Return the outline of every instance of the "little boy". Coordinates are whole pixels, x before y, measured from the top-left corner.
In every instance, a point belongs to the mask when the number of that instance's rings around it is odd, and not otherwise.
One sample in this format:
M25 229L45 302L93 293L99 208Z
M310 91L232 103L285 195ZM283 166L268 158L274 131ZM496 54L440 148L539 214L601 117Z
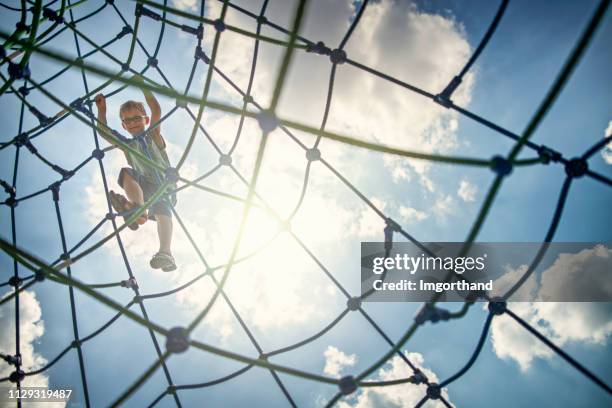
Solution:
M130 167L122 168L118 178L118 183L125 191L127 198L110 190L110 196L111 204L115 211L122 213L132 208L140 206L155 193L165 178L163 172L151 166L128 150L122 149ZM156 221L160 246L158 251L150 261L150 266L155 269L161 269L166 272L176 270L176 265L171 252L172 222L170 205L174 206L177 198L173 195L167 199L161 198L149 208L148 215L146 211L128 228L135 230L149 219ZM149 123L157 123L161 117L161 108L157 100L150 91L143 89L145 99L151 111L151 118L148 117L142 103L130 100L122 104L119 112L123 128L133 136L141 135ZM154 129L148 128L144 137L122 140L128 145L164 168L171 167L166 152L166 145L158 124ZM99 94L94 98L98 111L98 120L101 124L106 125L106 101L104 95ZM116 145L103 131L99 133L109 142Z

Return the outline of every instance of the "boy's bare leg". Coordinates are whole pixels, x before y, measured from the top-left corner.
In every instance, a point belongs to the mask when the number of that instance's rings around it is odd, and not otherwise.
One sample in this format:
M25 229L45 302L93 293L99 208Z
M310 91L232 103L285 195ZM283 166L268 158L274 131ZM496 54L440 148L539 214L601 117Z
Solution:
M125 173L123 180L123 188L125 191L129 201L138 205L144 204L144 199L143 192L140 186L129 173Z
M172 231L173 227L172 222L172 218L168 216L164 215L156 214L155 216L157 223L157 227L160 245L159 251L171 254L171 247Z

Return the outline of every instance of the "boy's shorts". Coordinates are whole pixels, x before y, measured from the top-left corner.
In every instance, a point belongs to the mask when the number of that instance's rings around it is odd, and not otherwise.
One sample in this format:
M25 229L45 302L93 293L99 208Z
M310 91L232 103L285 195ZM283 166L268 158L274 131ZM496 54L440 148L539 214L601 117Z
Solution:
M132 177L140 186L143 192L144 201L146 201L156 192L159 187L159 184L151 182L150 180L142 176L133 169L125 167L121 169L118 179L118 184L124 189L123 183L126 175L127 174ZM176 204L176 193L174 192L165 199L162 195L148 210L148 219L155 220L155 214L163 215L171 217L172 215L170 204L174 207Z

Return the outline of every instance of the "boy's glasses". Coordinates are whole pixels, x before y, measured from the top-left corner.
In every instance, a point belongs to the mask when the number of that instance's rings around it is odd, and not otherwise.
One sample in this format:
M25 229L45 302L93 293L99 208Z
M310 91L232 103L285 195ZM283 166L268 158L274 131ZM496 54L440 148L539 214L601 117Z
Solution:
M146 116L139 115L137 116L129 117L122 119L122 122L128 124L136 123L146 118Z

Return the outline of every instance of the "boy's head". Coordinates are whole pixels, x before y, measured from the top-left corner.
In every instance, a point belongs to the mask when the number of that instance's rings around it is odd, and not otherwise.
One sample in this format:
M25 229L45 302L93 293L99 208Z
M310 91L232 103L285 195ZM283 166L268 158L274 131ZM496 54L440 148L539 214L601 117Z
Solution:
M144 131L150 120L145 111L144 105L140 102L129 100L121 105L120 110L120 116L123 128L128 131L131 135L135 135Z

